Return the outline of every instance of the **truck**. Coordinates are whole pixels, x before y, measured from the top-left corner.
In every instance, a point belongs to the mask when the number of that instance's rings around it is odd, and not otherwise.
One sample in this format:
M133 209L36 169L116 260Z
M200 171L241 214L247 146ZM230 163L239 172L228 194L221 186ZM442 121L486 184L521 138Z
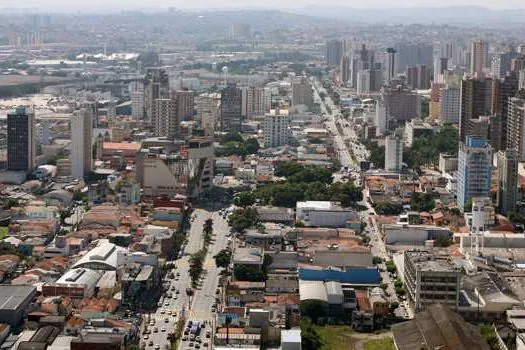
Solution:
M194 334L196 336L200 333L201 327L201 321L193 321L191 326L190 333L190 334Z

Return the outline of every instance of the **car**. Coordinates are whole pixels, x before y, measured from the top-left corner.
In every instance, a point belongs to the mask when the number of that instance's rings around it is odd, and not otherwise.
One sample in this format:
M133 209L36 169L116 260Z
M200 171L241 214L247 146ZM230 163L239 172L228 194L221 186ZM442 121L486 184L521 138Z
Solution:
M160 345L158 344L156 344L154 348L155 350L159 350L160 349Z
M182 342L183 340L184 342L188 340L188 336L184 335L182 338Z
M169 305L170 307L170 303L169 302L165 302L165 304L164 305L168 307Z
M194 334L190 334L190 341L195 341L195 335Z
M179 281L179 277L175 277L175 281Z
M176 290L175 286L172 286L171 289L171 291L175 291Z
M189 345L189 347L194 347L194 343L192 342L190 342Z
M156 320L152 319L149 324L150 326L154 326L155 325L155 321Z
M143 339L146 340L149 338L148 334L145 333L143 336Z
M187 336L189 333L189 329L185 329L183 334Z
M169 309L166 313L169 315L172 315L172 311L170 310Z
M162 302L158 301L160 302L157 303L158 307L162 307Z
M156 326L153 330L154 333L157 333L158 332L158 328Z
M165 310L163 309L161 309L160 313L163 314L165 313Z
M178 293L179 295L180 291L178 289L175 291L177 295Z
M169 318L165 318L164 321L165 323L169 323Z
M148 344L149 346L153 346L153 342L151 339Z
M161 331L162 332L166 332L166 328L162 328Z
M194 347L196 349L200 349L200 344L198 343L196 343Z
M202 342L202 340L200 336L197 336L196 339L197 342L200 343Z
M216 310L215 307L212 307L211 310L212 313L215 313Z

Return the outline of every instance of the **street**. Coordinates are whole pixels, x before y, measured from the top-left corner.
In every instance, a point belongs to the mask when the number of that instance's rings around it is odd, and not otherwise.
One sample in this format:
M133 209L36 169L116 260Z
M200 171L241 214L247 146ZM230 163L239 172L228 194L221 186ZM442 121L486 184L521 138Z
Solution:
M175 261L174 278L169 279L169 272L163 282L169 289L159 301L159 305L155 312L145 317L142 327L142 334L141 347L149 349L166 349L170 347L170 342L167 338L168 333L174 333L176 322L181 316L185 316L188 320L212 320L211 308L215 300L215 292L217 288L220 269L216 267L213 257L221 250L227 247L229 227L226 220L221 217L217 212L211 212L201 209L196 209L192 214L195 219L191 222L191 226L187 236L187 243L184 250L184 255L179 259ZM209 217L213 219L214 242L210 245L204 265L203 281L200 288L195 290L194 296L190 298L186 293L186 289L192 285L189 274L189 260L190 256L200 250L203 244L203 224ZM144 334L144 330L147 330L148 334ZM181 349L185 344L181 342ZM176 316L172 316L175 311Z

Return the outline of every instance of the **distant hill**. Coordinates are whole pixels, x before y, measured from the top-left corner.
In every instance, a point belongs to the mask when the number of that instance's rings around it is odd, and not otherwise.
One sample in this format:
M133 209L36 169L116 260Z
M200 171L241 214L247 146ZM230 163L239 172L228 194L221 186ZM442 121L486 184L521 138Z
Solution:
M423 24L477 24L481 25L494 24L523 24L525 16L525 9L515 9L495 10L482 7L473 6L453 7L427 7L405 8L361 9L342 6L332 6L311 5L296 9L289 11L294 13L313 16L351 20L363 23L406 24L418 23Z

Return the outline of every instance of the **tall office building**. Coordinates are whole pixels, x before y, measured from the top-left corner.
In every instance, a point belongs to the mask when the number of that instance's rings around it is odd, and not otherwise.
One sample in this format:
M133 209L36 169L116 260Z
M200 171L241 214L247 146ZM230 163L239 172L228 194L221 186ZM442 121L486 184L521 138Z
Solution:
M471 43L470 58L470 72L473 74L478 74L478 78L481 78L482 76L483 69L488 67L489 62L488 61L488 44L484 41L480 40L476 40Z
M132 104L131 109L132 107L132 118L135 120L144 120L144 82L140 80L136 81L132 81L129 85L129 91Z
M220 94L216 93L206 93L198 96L195 99L196 118L199 122L200 126L204 131L205 136L213 136L214 134L216 124L219 119L219 115L220 111L219 109L220 103Z
M265 115L264 126L264 148L270 148L277 147L286 145L288 141L290 122L290 118L287 111L273 110L272 112Z
M497 154L498 180L498 187L497 198L498 208L500 213L506 215L511 212L516 211L516 206L518 191L518 159L517 152L513 150L509 150L505 151L499 151Z
M359 50L354 50L351 54L350 64L351 72L350 80L351 80L352 87L357 88L357 80L359 72L367 70L372 71L376 69L375 62L375 55L373 51L367 49L364 43Z
M302 77L296 78L292 81L292 106L305 105L311 108L313 105L313 92L310 83L306 77Z
M356 89L358 95L362 95L369 94L370 92L371 78L370 74L370 70L362 70L357 73L357 85Z
M421 65L426 65L427 67L431 67L433 63L433 46L425 44L397 44L394 48L397 53L396 58L395 67L396 73L404 73L407 67Z
M460 126L460 142L466 142L466 130L469 119L474 119L484 115L490 115L492 110L492 96L493 80L489 78L481 79L468 78L461 81L461 91Z
M177 103L175 99L157 99L153 101L152 116L151 123L154 135L160 137L167 137L171 139L175 138L180 135L180 122L177 117Z
M351 77L350 72L350 58L346 55L345 54L342 58L340 68L340 76L341 82L343 85L347 85Z
M444 75L448 68L448 63L449 59L446 57L436 57L434 60L434 76L433 81L439 83L444 83Z
M440 110L440 120L444 123L451 123L455 124L459 123L460 117L461 101L460 88L456 86L452 86L446 85L442 90L439 98Z
M394 136L387 136L385 140L385 170L393 172L401 172L402 168L403 140L401 138Z
M188 90L177 90L172 92L172 98L176 103L177 119L178 123L189 120L193 117L195 108L194 103L194 99L195 95L194 91Z
M340 40L331 40L326 43L326 64L329 66L335 67L339 67L342 57L344 53L344 46L342 41Z
M396 50L393 48L387 48L386 52L387 52L388 57L387 70L387 74L386 81L388 82L394 77L395 73L395 58Z
M458 173L457 196L457 204L459 209L463 211L466 204L474 197L489 197L491 188L492 166L492 147L487 143L483 137L475 137L469 136L464 142L460 142L458 158Z
M400 88L384 88L381 93L381 98L386 108L387 114L387 118L390 120L405 121L420 117L421 113L421 106L420 95L412 91Z
M221 91L221 131L226 132L241 132L243 119L242 114L242 90L238 88L235 84L229 84Z
M442 43L440 49L440 57L450 59L454 58L453 57L453 44L451 43Z
M495 151L506 149L507 139L508 114L509 98L516 97L519 87L519 80L517 74L513 72L509 72L502 80L498 79L494 79L492 96L493 102L492 113L496 115L500 116L502 129L501 133L502 139L496 144L492 144Z
M144 80L144 116L146 121L150 123L152 122L152 117L155 100L160 99L170 99L169 86L169 77L165 70L161 68L149 68L147 72L146 76Z
M511 61L517 57L517 53L514 51L510 51L508 52L504 52L496 54L492 57L491 62L491 71L493 79L503 79L507 73L507 72L511 71Z
M36 147L36 127L34 111L25 107L18 107L9 111L7 117L7 153L8 169L15 171L30 171L35 167Z
M76 179L83 178L90 173L92 169L92 112L88 109L75 110L70 118L71 152L70 150L71 176Z
M509 98L508 109L507 143L506 148L508 149L515 150L518 154L519 161L525 161L525 100L515 97Z

